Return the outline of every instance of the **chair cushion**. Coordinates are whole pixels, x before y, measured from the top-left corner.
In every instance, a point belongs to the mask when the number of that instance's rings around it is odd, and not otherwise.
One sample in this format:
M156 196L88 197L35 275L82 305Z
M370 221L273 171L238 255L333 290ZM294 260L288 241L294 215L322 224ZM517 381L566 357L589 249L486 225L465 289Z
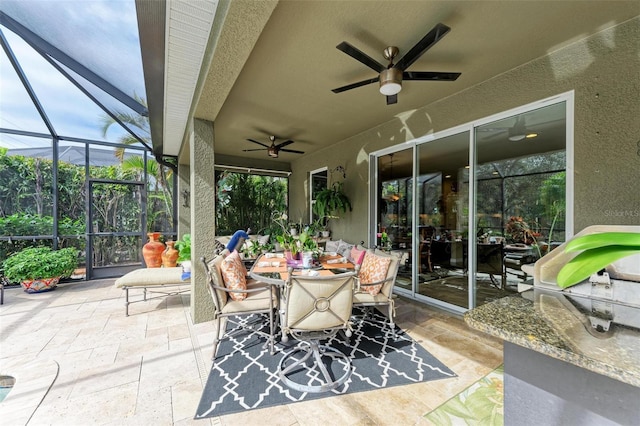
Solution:
M385 295L381 292L375 295L373 295L367 292L362 291L360 292L354 292L353 299L353 305L366 304L370 304L374 303L381 304L390 304L390 298Z
M373 253L367 252L364 257L360 270L359 276L360 280L360 284L368 284L385 280L391 260L391 258L379 256ZM378 294L383 285L383 284L362 287L363 290L374 296Z
M207 268L213 280L213 284L218 287L224 287L224 284L221 273L221 265L225 256L217 255L212 259L207 262ZM214 299L214 303L216 304L216 309L221 309L226 304L228 299L227 293L228 292L216 289L214 294L217 295L217 300L213 293L211 294ZM209 292L214 292L213 288L209 287Z
M224 284L227 289L234 290L247 290L246 274L246 270L239 256L238 252L235 250L223 260L220 267ZM242 293L230 292L229 295L234 301L241 301L247 298L247 293Z
M273 306L277 306L277 299L275 289L267 287L265 283L249 279L247 282L247 289L254 289L264 287L263 291L249 293L245 300L239 301L230 300L222 309L222 313L226 314L241 313L245 313L249 311L268 311L271 306L269 299L271 297Z

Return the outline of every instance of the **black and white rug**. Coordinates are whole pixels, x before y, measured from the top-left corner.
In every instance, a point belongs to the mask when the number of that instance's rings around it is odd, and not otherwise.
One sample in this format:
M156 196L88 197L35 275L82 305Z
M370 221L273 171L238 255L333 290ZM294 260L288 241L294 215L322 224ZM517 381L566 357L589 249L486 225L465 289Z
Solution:
M322 393L304 393L289 388L280 381L277 370L280 358L299 343L292 338L287 344L278 343L275 355L271 356L268 349L263 348L265 340L254 333L241 332L221 342L195 415L196 419L218 416L246 410L261 408L336 395L447 378L456 377L453 372L396 326L396 339L394 339L383 315L375 310L363 321L354 321L354 332L348 343L341 333L327 342L351 357L352 373L350 378L345 384L333 391ZM260 321L257 317L247 321Z

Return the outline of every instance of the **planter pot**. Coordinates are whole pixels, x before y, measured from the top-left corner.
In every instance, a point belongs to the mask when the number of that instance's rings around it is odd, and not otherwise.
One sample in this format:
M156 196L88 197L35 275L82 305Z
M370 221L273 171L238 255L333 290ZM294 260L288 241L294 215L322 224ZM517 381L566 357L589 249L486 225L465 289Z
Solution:
M184 273L190 273L191 271L191 261L182 261L181 264L183 272Z
M30 293L40 293L54 290L56 287L61 277L54 277L56 278L51 278L32 280L26 280L21 283L21 285L25 292Z
M328 238L330 235L330 231L322 231L322 237L324 238Z
M178 250L174 248L175 241L167 241L167 245L166 249L162 253L161 258L163 267L177 267L177 261L179 254Z
M300 258L300 253L296 253L295 256L291 251L287 250L283 253L285 254L285 259L288 261L295 260L299 260Z
M162 254L165 249L165 247L163 243L159 241L160 233L155 232L153 233L148 233L149 241L143 247L142 252L145 263L148 268L158 268L162 266Z

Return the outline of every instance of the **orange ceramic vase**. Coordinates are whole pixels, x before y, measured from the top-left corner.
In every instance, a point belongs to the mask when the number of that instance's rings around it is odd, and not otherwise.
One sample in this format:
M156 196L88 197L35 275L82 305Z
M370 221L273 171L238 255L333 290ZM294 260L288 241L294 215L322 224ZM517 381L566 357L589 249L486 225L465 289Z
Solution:
M179 254L178 250L174 248L175 241L167 241L166 245L166 249L162 253L162 263L163 267L177 267L177 261Z
M162 254L165 249L165 247L163 243L159 241L160 233L154 232L152 233L148 233L149 240L143 247L142 252L145 263L148 268L158 268L162 266Z

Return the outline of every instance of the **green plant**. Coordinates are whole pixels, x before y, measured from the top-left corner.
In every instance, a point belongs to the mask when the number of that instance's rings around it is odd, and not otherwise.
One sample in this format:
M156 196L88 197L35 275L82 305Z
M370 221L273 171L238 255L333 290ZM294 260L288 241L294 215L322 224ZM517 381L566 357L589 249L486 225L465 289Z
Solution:
M324 218L326 224L329 218L338 218L337 214L352 210L352 206L348 196L344 193L342 182L335 182L329 187L321 191L316 196L313 211L319 218Z
M191 238L190 234L184 234L181 240L175 241L174 248L178 249L179 255L177 261L180 262L187 261L191 261Z
M281 231L275 236L276 240L282 247L285 250L291 251L294 256L303 251L312 251L317 250L317 244L310 234L308 230L304 230L294 237L291 233L290 223L288 221L288 214L281 212L273 212L272 217L272 221Z
M68 248L57 250L53 250L46 247L34 247L25 249L12 255L3 262L4 274L6 278L12 282L21 282L29 280L59 277L63 278L71 276L78 264L78 251L74 248Z

